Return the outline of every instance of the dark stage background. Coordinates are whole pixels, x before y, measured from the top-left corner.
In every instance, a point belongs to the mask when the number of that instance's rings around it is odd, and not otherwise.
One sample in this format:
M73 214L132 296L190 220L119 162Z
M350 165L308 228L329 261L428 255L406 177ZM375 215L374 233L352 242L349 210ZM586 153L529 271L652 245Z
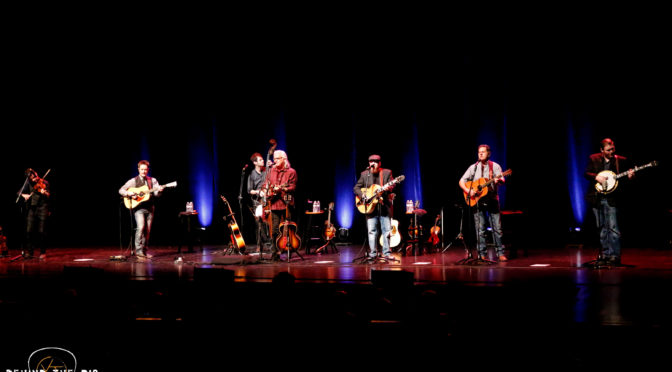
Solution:
M661 166L638 173L636 182L632 183L622 223L627 247L666 246L669 240L671 197L667 189L669 154L667 137L669 92L660 90L669 84L668 60L651 51L572 51L446 55L426 49L404 50L386 46L366 47L364 41L355 47L337 46L297 51L248 46L242 53L219 48L178 51L161 44L142 47L137 44L123 55L93 47L88 54L74 46L45 51L45 59L18 58L9 81L2 128L0 202L0 220L13 248L20 244L21 210L13 201L29 166L43 174L50 168L54 211L49 223L51 246L128 245L128 211L119 207L118 187L136 174L136 163L145 157L152 163L151 174L162 183L178 180L179 188L166 191L159 203L152 244L176 244L179 214L202 186L212 203L212 222L202 237L206 243L225 244L229 238L222 217L226 209L217 196L225 195L236 212L241 171L253 152L267 152L269 139L277 138L299 175L298 212L308 209L307 200L320 200L324 208L343 189L350 191L369 154L378 153L396 176L406 172L407 183L420 185L420 194L411 195L400 187L396 211L403 230L406 226L403 201L417 198L429 213L422 221L427 230L443 207L447 240L457 235L462 198L457 182L467 167L475 162L477 146L485 142L493 146L493 160L514 171L501 193L504 209L524 211L524 221L514 233L531 246L561 246L576 239L594 243L593 235L569 234L571 228L579 226L590 232L592 219L571 191L577 181L582 193L588 185L575 174L582 174L588 154L599 151L599 141L606 136L616 140L617 152L640 164L659 159ZM355 213L349 240L356 245L364 241L364 218ZM252 216L244 212L245 238L252 241Z

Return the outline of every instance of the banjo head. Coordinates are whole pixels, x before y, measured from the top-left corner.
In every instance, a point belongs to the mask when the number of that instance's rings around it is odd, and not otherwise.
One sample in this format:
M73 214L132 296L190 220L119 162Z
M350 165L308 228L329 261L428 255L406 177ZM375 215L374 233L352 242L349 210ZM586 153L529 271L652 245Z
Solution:
M606 171L601 171L598 175L606 178L605 183L595 182L595 189L600 193L607 194L613 191L618 185L618 181L615 176L617 175L614 172L605 170Z

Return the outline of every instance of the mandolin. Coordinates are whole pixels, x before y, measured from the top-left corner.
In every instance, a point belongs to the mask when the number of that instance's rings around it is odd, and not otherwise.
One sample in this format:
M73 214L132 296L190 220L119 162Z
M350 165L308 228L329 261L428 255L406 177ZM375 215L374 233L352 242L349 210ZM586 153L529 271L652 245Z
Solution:
M333 209L334 211L334 201L329 204L328 210L329 210L328 214L328 218L325 222L325 230L323 236L326 241L330 241L331 240L335 237L336 233L336 229L332 223L331 222L331 213Z
M465 184L468 189L475 189L475 194L470 197L469 193L463 192L466 203L470 206L476 205L480 199L488 194L488 186L494 182L498 179L510 175L512 172L511 168L500 175L495 177L491 179L481 178L475 181L467 181Z
M361 198L356 194L356 206L359 211L364 214L371 214L374 210L377 205L382 194L390 188L396 184L401 183L406 177L402 175L397 177L391 181L382 186L377 184L372 185L367 188L362 188L361 190L364 196Z
M132 187L127 190L136 194L134 196L124 197L124 203L127 209L133 209L142 203L150 199L153 192L159 188L154 188L150 189L147 185L144 185L140 187ZM158 187L172 188L177 186L177 182L176 181L169 183Z
M244 254L246 249L245 243L240 230L235 219L234 214L231 209L230 205L224 196L220 195L220 196L223 201L228 207L231 219L228 224L231 231L231 236L232 244L237 248L240 253Z

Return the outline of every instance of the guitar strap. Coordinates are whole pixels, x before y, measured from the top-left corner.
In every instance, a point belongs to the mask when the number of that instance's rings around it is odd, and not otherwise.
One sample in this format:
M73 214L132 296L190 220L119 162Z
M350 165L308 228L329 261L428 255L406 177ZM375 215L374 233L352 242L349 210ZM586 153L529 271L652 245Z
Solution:
M488 160L489 174L488 180L489 179L493 179L493 170L494 166L492 161L490 160ZM493 182L492 185L492 190L495 190L495 182Z

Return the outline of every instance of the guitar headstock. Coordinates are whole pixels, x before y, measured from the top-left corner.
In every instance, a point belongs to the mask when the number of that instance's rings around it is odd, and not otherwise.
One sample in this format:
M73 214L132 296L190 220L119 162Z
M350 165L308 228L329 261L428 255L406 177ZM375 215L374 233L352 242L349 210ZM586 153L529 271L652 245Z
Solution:
M269 142L271 145L271 146L268 152L269 156L270 154L271 156L277 147L277 141L274 139L270 139Z
M333 211L334 209L334 202L330 202L328 207L329 209L329 210Z

